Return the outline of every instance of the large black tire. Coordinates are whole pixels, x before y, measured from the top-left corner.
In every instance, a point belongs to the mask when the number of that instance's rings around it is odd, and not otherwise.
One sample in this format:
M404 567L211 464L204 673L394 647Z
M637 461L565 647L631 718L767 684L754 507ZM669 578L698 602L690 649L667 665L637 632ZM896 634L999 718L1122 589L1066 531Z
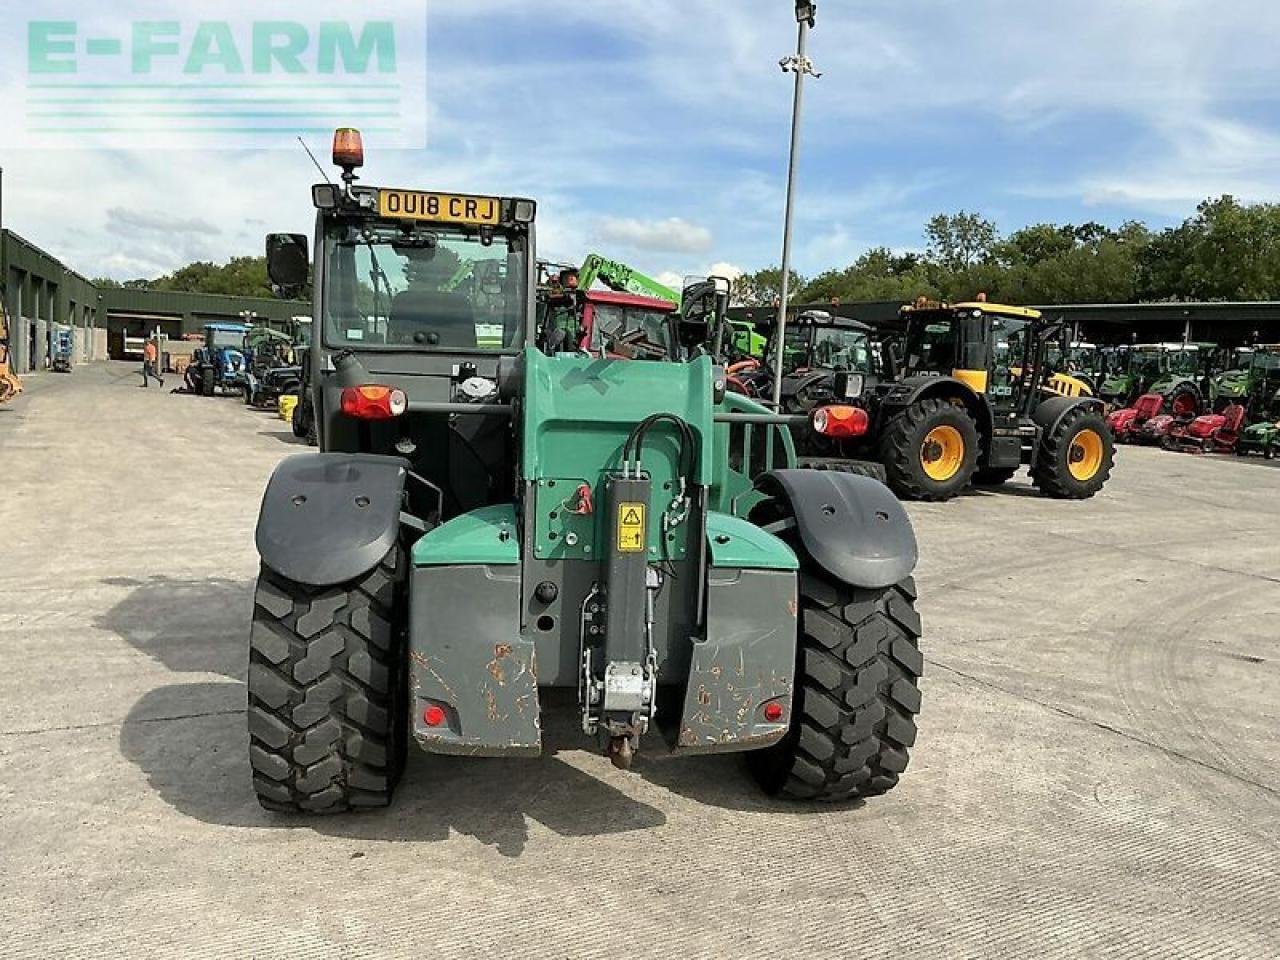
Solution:
M827 458L800 458L797 462L797 468L847 473L855 475L868 477L887 484L887 474L883 464L868 461Z
M999 486L1009 481L1017 473L1019 468L981 468L975 471L972 482L979 486Z
M210 367L203 367L201 370L201 391L204 396L213 396L215 385L213 369Z
M1103 416L1096 409L1080 406L1068 412L1051 432L1042 437L1041 444L1031 471L1032 480L1042 493L1052 498L1081 500L1090 498L1103 488L1114 466L1114 440ZM1087 477L1079 477L1073 474L1071 465L1079 461L1083 448L1080 444L1082 437L1090 433L1096 436L1101 445L1101 455L1096 469Z
M248 679L248 725L253 783L259 802L268 809L285 812L335 813L388 804L403 768L408 732L407 677L403 614L404 556L397 546L370 574L335 588L319 589L297 584L264 567L258 581L251 634Z
M302 415L302 402L300 397L298 402L294 407L291 414L291 427L293 435L297 438L302 439L307 436L307 428Z
M921 701L917 682L925 665L918 646L922 625L914 607L916 591L912 578L884 590L867 590L836 583L820 573L805 571L801 576L798 657L791 729L780 743L747 756L753 772L765 791L791 799L843 800L880 795L893 788L909 762L908 751L917 738L915 720Z
M954 498L969 485L976 468L980 442L976 426L972 418L963 407L938 399L926 399L910 406L892 417L885 426L880 442L880 458L886 468L888 484L900 498L909 500L944 501ZM946 479L938 480L928 476L923 460L926 454L926 439L932 431L949 426L957 431L963 446L961 461L955 472Z

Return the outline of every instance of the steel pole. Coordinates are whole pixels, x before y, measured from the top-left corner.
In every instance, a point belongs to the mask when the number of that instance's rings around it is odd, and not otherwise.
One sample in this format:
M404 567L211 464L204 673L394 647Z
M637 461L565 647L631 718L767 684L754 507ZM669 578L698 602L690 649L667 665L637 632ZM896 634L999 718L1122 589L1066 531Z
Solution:
M801 120L807 34L809 27L807 20L800 20L798 28L796 59L793 65L795 76L784 222L780 293L776 338L776 364L773 389L773 402L775 409L780 408L781 402L787 309L790 292L789 274L790 270L792 223L794 208L795 184L798 155L799 129Z

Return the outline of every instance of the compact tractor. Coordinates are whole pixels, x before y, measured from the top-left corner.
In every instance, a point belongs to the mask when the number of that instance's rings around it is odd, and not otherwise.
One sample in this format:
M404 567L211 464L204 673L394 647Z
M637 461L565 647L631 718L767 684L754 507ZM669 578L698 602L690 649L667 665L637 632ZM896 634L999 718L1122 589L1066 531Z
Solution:
M214 396L219 390L224 394L242 394L247 365L244 347L244 340L250 329L248 325L235 323L216 322L205 324L203 330L205 343L194 351L185 376L187 388L192 392L205 396Z
M872 460L882 464L889 484L902 498L940 501L955 497L971 483L996 486L1008 480L1025 464L1042 493L1056 498L1086 499L1103 488L1113 465L1113 440L1102 414L1102 405L1079 380L1049 371L1046 352L1062 328L1032 309L977 302L952 305L921 303L902 308L906 332L901 347L892 340L885 352L886 381L873 384L862 372L838 373L833 379L834 402L813 408L810 429L798 432L803 455L849 461Z
M301 393L302 364L307 345L310 319L300 322L295 319L293 333L286 333L266 327L255 327L245 336L244 351L247 364L242 380L242 388L246 405L251 406L275 408L281 396Z
M684 362L644 363L575 349L548 355L536 347L535 202L517 197L476 196L363 186L356 181L364 152L356 131L340 130L333 147L342 182L317 185L314 268L304 235L271 235L267 244L270 278L286 296L311 279L315 293L309 384L320 450L284 459L268 482L255 535L261 562L250 637L247 717L254 788L267 809L324 813L388 804L412 740L431 754L523 757L543 750L543 688L577 690L579 727L619 767L627 768L638 750L684 754L744 752L764 789L792 798L856 798L882 793L896 784L914 739L921 660L912 580L916 548L908 518L886 487L862 477L789 469L795 455L784 422L755 402L726 392L724 374L707 355ZM497 279L497 290L448 284L468 261Z

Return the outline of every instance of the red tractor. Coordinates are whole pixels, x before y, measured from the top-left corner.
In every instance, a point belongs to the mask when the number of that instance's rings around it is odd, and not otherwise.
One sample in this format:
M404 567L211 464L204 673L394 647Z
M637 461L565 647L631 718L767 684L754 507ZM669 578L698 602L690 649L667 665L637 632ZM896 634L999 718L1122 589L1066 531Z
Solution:
M1171 430L1161 442L1165 449L1179 449L1193 452L1214 453L1230 453L1234 451L1244 424L1246 412L1242 404L1230 404L1221 414L1209 414L1198 416L1184 427Z

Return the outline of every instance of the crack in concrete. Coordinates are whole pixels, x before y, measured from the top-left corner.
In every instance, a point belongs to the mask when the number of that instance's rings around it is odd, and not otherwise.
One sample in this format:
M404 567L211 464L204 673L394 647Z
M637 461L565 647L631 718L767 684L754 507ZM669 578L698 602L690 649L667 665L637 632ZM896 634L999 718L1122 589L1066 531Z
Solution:
M212 717L242 715L246 712L243 708L231 709L132 719L105 721L90 723L14 730L0 731L0 737L30 736L54 732L67 732L114 727L122 728L128 726Z
M1034 704L1065 717L1117 735L1132 742L1140 744L1222 775L1243 784L1261 790L1273 797L1280 798L1280 790L1242 775L1111 725L1105 722L1072 711L1066 708L1002 686L994 682L963 671L940 661L926 657L926 663L940 668L950 673L984 687L1021 701Z

